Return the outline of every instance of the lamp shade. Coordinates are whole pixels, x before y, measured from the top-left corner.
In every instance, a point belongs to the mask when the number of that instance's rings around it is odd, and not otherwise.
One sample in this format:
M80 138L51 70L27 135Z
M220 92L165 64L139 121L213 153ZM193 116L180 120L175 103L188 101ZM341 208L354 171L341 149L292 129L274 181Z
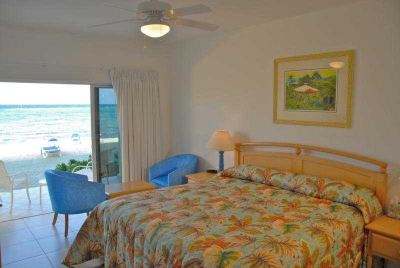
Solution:
M234 150L235 146L235 144L228 130L218 130L214 132L207 145L208 148L213 149L220 151L230 151Z

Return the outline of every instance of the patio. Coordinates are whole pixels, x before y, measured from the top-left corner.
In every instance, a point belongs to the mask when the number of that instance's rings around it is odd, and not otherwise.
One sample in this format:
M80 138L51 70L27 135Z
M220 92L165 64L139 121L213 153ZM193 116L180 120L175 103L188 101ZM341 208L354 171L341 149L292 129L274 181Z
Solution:
M14 204L12 212L10 214L10 193L2 192L0 194L3 206L0 209L0 222L18 219L50 213L52 212L51 204L48 193L47 186L42 186L42 203L40 203L40 198L39 187L33 187L29 188L31 200L30 204L27 198L25 189L14 190Z

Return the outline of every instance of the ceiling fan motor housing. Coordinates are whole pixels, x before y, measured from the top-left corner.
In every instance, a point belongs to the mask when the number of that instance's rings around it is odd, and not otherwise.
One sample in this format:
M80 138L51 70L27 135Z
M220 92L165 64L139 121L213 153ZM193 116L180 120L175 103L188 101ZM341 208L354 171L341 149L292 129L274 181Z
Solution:
M170 10L172 9L172 7L169 3L157 0L149 0L151 1L146 1L139 4L138 7L139 12L146 13L144 14L154 15L151 13L156 12L156 13L159 12L162 16L163 11Z

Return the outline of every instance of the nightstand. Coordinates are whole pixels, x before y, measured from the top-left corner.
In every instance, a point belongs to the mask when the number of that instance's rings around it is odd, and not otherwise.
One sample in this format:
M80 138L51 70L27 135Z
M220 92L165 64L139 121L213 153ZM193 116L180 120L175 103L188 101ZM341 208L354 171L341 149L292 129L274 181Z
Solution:
M186 176L188 179L188 183L195 183L204 182L212 178L217 175L216 173L198 172L200 173L195 173L186 175Z
M394 219L386 216L382 216L372 222L365 227L368 231L368 246L367 253L368 257L367 262L367 267L371 268L373 264L373 256L377 256L396 262L400 262L400 220Z

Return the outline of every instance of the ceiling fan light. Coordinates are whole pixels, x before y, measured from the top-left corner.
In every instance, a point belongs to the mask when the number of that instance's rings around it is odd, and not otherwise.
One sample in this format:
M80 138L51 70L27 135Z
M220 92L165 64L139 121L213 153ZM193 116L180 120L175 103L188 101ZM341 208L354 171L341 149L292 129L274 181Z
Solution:
M147 36L151 37L152 38L159 38L169 33L170 31L170 26L167 24L160 22L158 23L148 23L141 26L141 32Z

